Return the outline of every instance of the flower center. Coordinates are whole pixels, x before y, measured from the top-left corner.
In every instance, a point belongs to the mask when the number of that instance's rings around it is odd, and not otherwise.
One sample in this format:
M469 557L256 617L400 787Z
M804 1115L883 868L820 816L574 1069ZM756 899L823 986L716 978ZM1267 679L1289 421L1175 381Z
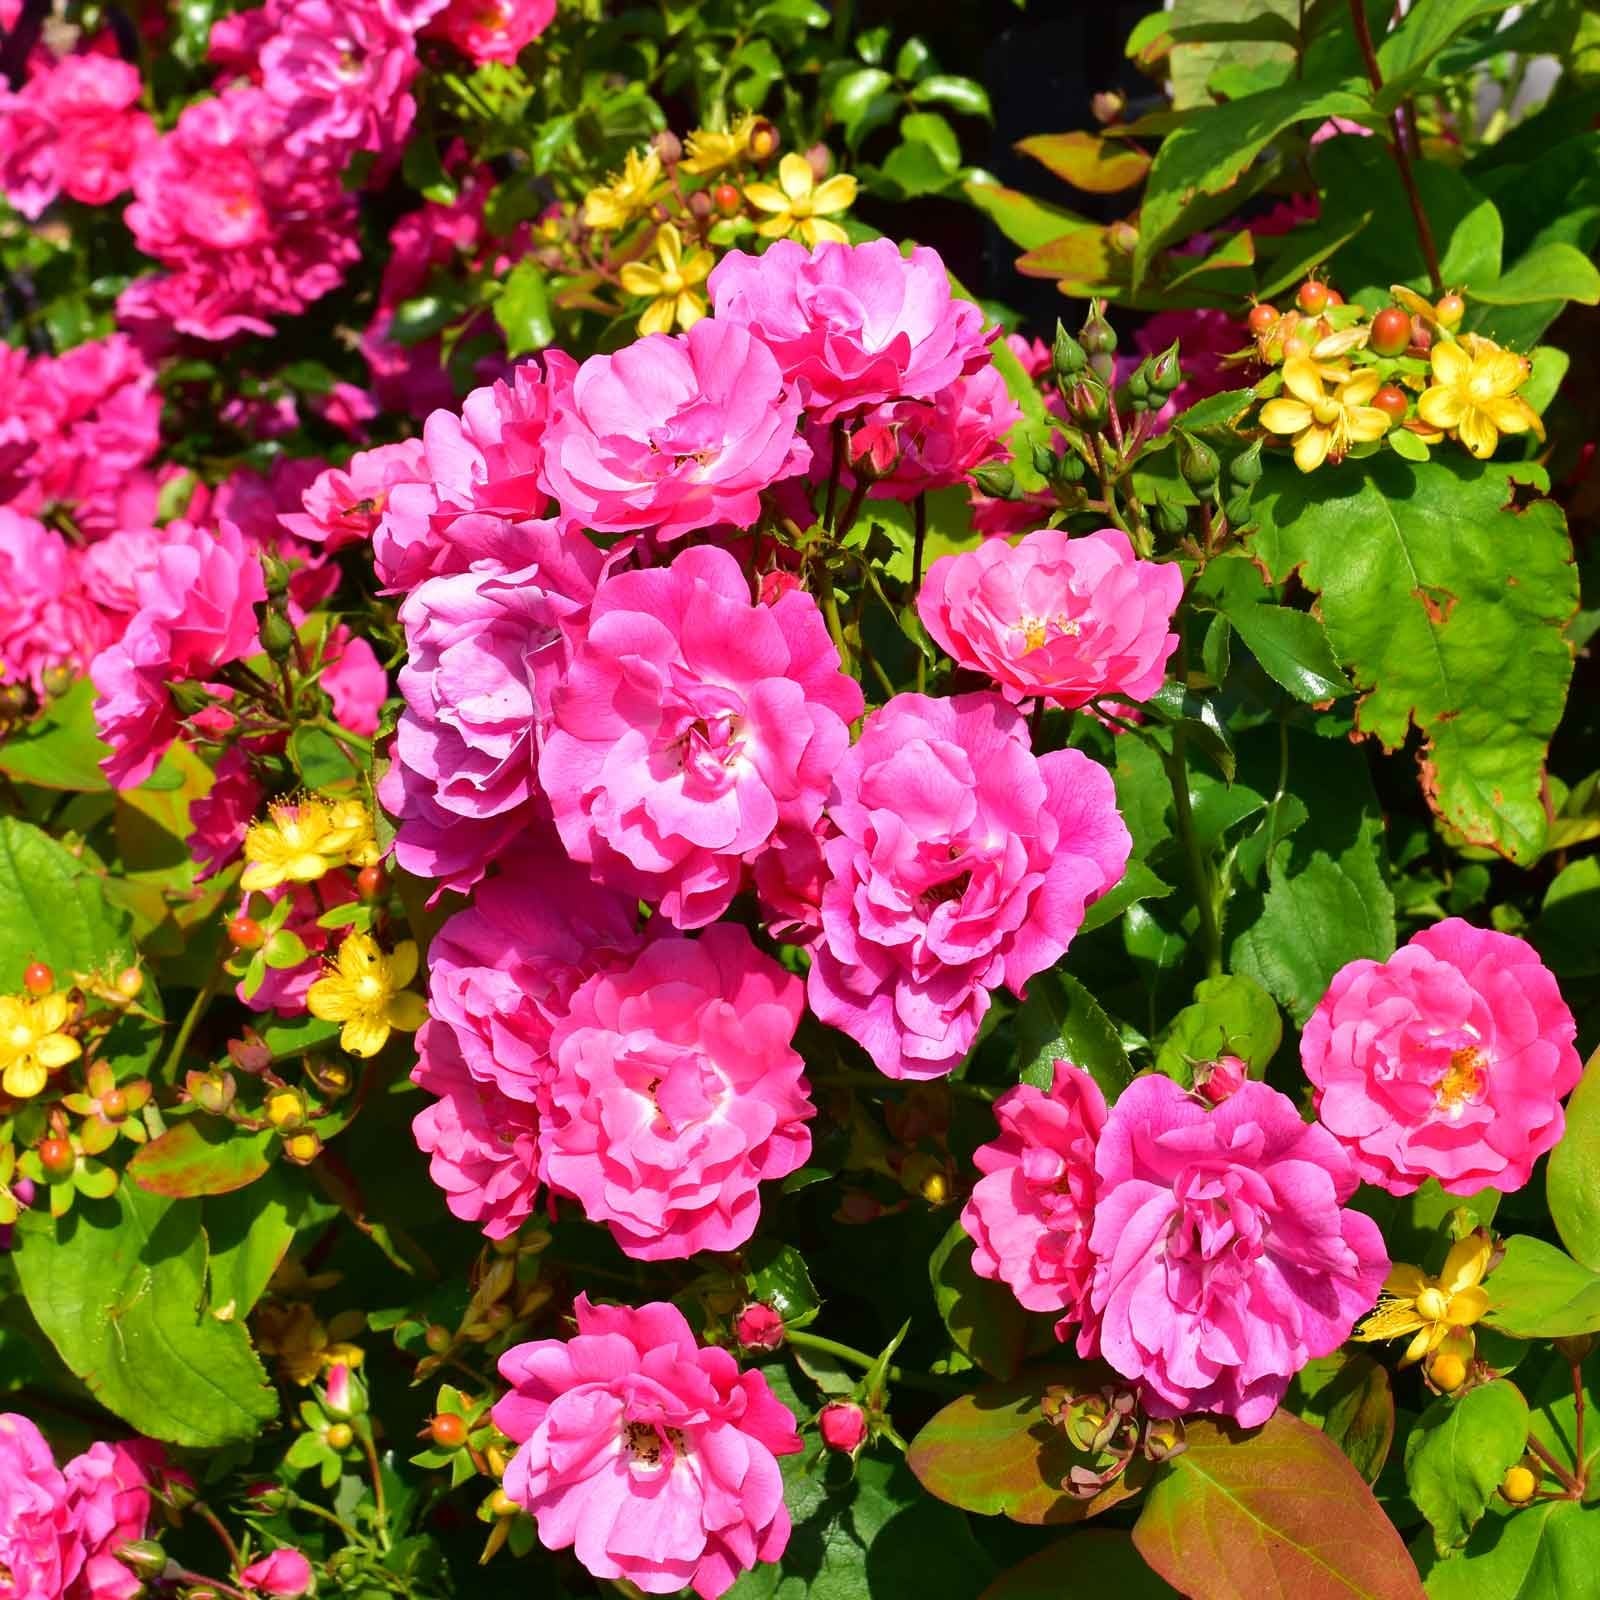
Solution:
M965 894L971 882L972 872L967 869L948 879L925 888L918 899L925 914L930 915L939 905L960 900Z
M1442 1290L1434 1286L1429 1286L1418 1295L1415 1303L1417 1313L1424 1321L1437 1323L1446 1319L1449 1309L1448 1301Z
M623 1437L625 1446L632 1460L647 1469L671 1468L678 1457L686 1452L686 1442L681 1430L647 1422L634 1421L624 1424Z
M18 1023L11 1028L8 1035L8 1042L14 1049L19 1051L27 1049L32 1045L34 1037L32 1029L24 1023Z
M1330 398L1321 398L1313 403L1311 408L1314 419L1321 426L1330 427L1342 418L1342 409L1337 400Z
M1435 1085L1437 1105L1443 1110L1454 1111L1467 1101L1476 1099L1483 1090L1486 1065L1480 1050L1469 1045L1451 1053L1449 1067Z
M1026 651L1030 652L1040 649L1053 637L1075 637L1081 634L1082 628L1080 621L1061 615L1052 618L1036 617L1023 617L1017 625L1017 630L1022 635Z
M355 989L358 999L365 1004L373 1004L382 999L384 991L383 983L375 975L367 974L356 980Z

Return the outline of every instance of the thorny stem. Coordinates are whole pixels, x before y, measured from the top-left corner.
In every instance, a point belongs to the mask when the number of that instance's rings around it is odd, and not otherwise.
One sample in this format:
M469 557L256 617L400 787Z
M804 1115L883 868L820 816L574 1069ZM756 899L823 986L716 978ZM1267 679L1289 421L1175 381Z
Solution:
M876 1363L876 1358L860 1350L825 1337L801 1330L787 1329L785 1333L786 1342L799 1349L808 1349L831 1356L869 1371ZM884 1373L890 1382L939 1394L965 1392L965 1386L959 1380L942 1378L936 1375L908 1372L896 1366L889 1366Z
M1401 110L1397 107L1389 116L1391 150L1413 217L1433 292L1436 297L1445 291L1437 248L1415 178ZM1356 36L1370 82L1375 94L1383 89L1383 79L1363 0L1350 0L1350 8Z

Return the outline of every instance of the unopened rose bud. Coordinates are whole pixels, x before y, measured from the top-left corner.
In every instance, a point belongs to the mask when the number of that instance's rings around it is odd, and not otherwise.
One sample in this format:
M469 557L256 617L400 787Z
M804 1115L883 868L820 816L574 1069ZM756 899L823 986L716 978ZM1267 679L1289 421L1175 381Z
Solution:
M1217 1106L1238 1091L1248 1078L1248 1065L1237 1056L1225 1055L1212 1061L1198 1063L1194 1069L1194 1088L1196 1093L1210 1105Z
M1090 373L1080 375L1063 397L1069 418L1085 430L1096 431L1104 427L1108 420L1110 411L1110 396L1104 384L1097 376Z
M1065 329L1063 324L1058 321L1052 352L1052 369L1057 384L1064 392L1088 366L1088 353Z
M991 463L978 467L973 474L974 482L981 493L998 499L1011 500L1018 497L1013 467L1003 463Z
M819 1429L825 1444L833 1451L854 1456L858 1453L866 1441L868 1430L866 1414L858 1404L850 1401L832 1401L823 1407L818 1418Z
M294 627L284 615L275 609L267 610L261 624L260 635L263 650L272 661L279 663L286 661L293 652L296 639Z
M1080 331L1079 339L1084 349L1090 356L1114 354L1117 347L1117 335L1105 316L1105 302L1093 299L1090 303L1090 311Z
M1231 480L1235 483L1247 488L1259 481L1262 471L1262 440L1257 440L1246 450L1232 460L1228 469Z
M364 1415L369 1407L366 1387L359 1375L347 1363L339 1362L329 1367L319 1398L324 1412L335 1419L344 1420Z
M117 1560L130 1568L140 1577L151 1578L159 1576L166 1568L168 1559L160 1544L153 1540L141 1539L127 1542L117 1547L114 1553Z
M1171 500L1160 492L1155 492L1152 520L1157 531L1171 538L1180 537L1188 528L1188 511L1186 507Z
M260 554L265 591L269 599L278 599L287 593L292 575L291 568L275 551L265 550Z
M760 575L758 590L759 604L772 606L785 595L801 587L799 574L783 569L774 569Z
M247 1566L238 1576L239 1586L275 1600L295 1600L315 1592L315 1576L309 1560L296 1548L283 1546Z
M1176 340L1152 360L1149 370L1149 381L1152 389L1163 395L1171 394L1182 382L1182 374L1180 364L1180 342Z
M1216 452L1199 440L1184 434L1179 459L1179 470L1184 480L1197 494L1206 495L1214 489L1218 479L1220 464Z
M776 1350L783 1344L785 1332L784 1321L772 1307L762 1302L752 1302L742 1309L735 1320L734 1333L740 1345L748 1349Z

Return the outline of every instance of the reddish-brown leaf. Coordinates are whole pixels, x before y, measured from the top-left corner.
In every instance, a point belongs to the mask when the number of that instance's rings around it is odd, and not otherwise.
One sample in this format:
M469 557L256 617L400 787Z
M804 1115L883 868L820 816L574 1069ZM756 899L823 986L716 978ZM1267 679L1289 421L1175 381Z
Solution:
M1100 194L1117 193L1135 186L1143 179L1151 164L1151 158L1139 148L1085 131L1075 131L1060 134L1038 135L1020 141L1015 148L1038 160L1052 172L1082 191Z
M244 1131L210 1118L191 1118L175 1124L164 1133L140 1148L128 1164L128 1171L142 1189L171 1198L225 1194L245 1187L267 1172L276 1137L270 1130L257 1133Z

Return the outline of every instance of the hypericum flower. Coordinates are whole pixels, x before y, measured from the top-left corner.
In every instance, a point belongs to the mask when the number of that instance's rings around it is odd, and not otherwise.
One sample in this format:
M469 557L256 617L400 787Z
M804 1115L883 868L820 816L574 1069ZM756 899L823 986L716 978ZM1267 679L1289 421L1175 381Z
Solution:
M324 1326L307 1302L270 1299L261 1304L251 1318L255 1344L262 1353L275 1356L283 1376L302 1387L310 1387L326 1369L338 1364L356 1368L364 1362L364 1350L344 1337L361 1329L365 1316L356 1310L341 1311ZM317 1285L322 1275L303 1280L308 1287ZM273 1288L280 1287L275 1274Z
M286 883L314 883L332 869L350 863L367 866L377 859L371 816L360 800L343 800L331 803L314 798L304 798L269 805L267 820L253 824L246 833L243 849L247 864L239 882L243 892L266 891Z
M709 175L742 159L750 150L752 135L762 120L748 112L735 121L731 128L724 132L698 128L687 135L685 157L679 164L682 170L697 176Z
M631 261L621 268L620 279L625 292L653 301L637 322L640 334L670 333L675 325L687 329L706 314L705 296L696 287L704 282L715 263L711 252L700 248L684 258L681 234L675 225L667 222L658 230L655 242L660 266Z
M27 1099L42 1092L50 1074L81 1056L81 1045L64 1032L71 1011L65 993L51 993L35 999L19 996L0 996L0 1088L13 1099Z
M324 976L312 984L306 998L307 1009L318 1019L343 1023L339 1044L348 1053L365 1058L376 1054L383 1048L392 1030L415 1031L427 1018L423 997L405 989L417 972L418 952L415 942L405 941L386 957L371 935L353 931L343 940L335 962L328 965Z
M614 231L625 226L653 204L662 176L662 164L659 154L652 148L628 151L621 173L610 175L608 183L591 190L585 197L582 219L584 226L597 231Z
M1500 435L1532 431L1541 439L1545 438L1542 422L1529 403L1514 392L1526 382L1531 370L1528 360L1470 333L1460 343L1439 341L1429 351L1433 381L1416 402L1419 416L1434 427L1454 432L1474 456L1482 460L1494 454Z
M87 1093L66 1095L62 1101L67 1110L86 1119L79 1131L85 1150L90 1154L100 1154L112 1145L120 1132L136 1144L146 1140L146 1129L137 1114L149 1100L152 1090L148 1080L141 1078L118 1084L114 1070L108 1062L101 1060L90 1065L87 1077Z
M1342 460L1352 444L1371 442L1381 438L1391 423L1386 413L1368 404L1382 383L1376 368L1365 368L1353 375L1319 367L1307 357L1291 357L1283 364L1283 385L1293 398L1276 398L1263 405L1260 424L1271 432L1294 436L1294 459L1301 472L1312 472L1327 459ZM1332 394L1327 393L1325 379L1336 384Z
M1368 1342L1411 1336L1400 1365L1409 1365L1445 1351L1470 1362L1475 1343L1471 1329L1489 1308L1489 1297L1481 1285L1492 1255L1492 1243L1486 1231L1477 1230L1453 1244L1437 1277L1429 1277L1416 1265L1395 1264L1385 1280L1378 1304L1353 1336L1357 1341Z
M810 162L802 155L792 152L783 156L778 169L778 183L755 182L745 185L744 194L749 203L767 215L755 228L758 234L772 239L794 235L813 249L819 242L847 243L848 237L843 227L825 218L846 211L856 199L857 179L840 173L819 184Z

